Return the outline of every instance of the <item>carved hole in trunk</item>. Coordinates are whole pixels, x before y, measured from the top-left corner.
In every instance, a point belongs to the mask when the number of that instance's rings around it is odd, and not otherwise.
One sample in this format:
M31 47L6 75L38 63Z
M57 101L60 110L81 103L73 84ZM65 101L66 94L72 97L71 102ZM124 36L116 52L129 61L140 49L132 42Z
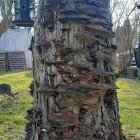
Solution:
M113 103L114 99L114 92L111 90L107 90L104 97L104 102L108 109L109 108L114 108L114 101Z
M103 62L103 63L105 71L108 71L108 62L104 61Z
M115 133L111 133L108 139L109 140L116 140L117 139L115 135L113 134Z
M84 109L80 108L79 115L79 122L82 122L83 119L85 114L86 114L86 111Z
M92 56L93 67L96 68L97 66L97 60L95 56Z
M94 82L98 84L100 81L100 77L99 76L95 78L94 77L93 82Z
M37 49L39 54L42 54L42 50L41 46L37 46L36 49Z
M111 84L111 82L109 78L107 76L105 79L105 84Z

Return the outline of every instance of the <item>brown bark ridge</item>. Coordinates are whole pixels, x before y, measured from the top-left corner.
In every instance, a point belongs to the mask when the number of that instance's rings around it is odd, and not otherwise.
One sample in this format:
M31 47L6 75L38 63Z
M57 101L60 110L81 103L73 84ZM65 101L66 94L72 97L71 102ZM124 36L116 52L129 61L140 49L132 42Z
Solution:
M26 139L29 140L124 140L123 136L121 132L121 127L119 122L118 103L116 93L115 76L113 66L112 55L116 48L116 46L112 44L111 38L115 37L113 33L109 10L109 0L40 0L38 16L34 26L35 33L34 46L32 42L34 73L33 91L31 93L34 98L33 108L28 111L28 119L30 122L26 127L27 134Z

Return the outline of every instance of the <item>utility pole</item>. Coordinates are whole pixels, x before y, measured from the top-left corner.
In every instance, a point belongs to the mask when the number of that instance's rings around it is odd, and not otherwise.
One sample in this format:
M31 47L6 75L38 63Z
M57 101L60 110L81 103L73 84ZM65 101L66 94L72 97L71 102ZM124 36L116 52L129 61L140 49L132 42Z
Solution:
M140 26L139 28L139 44L138 49L139 53L138 58L138 68L140 68ZM139 9L140 9L140 4L136 7Z

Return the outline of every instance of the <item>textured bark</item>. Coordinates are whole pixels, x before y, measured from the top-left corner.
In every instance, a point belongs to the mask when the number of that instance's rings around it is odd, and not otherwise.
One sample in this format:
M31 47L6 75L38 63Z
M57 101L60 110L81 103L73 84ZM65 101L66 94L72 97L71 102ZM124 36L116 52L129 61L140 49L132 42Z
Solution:
M31 122L26 126L27 135L26 139L29 140L123 140L123 138L119 121L117 95L116 97L115 75L113 69L112 55L116 47L112 45L111 39L114 35L111 29L112 26L110 18L109 7L109 1L107 0L40 0L40 6L37 20L35 24L35 37L34 44L32 43L33 48L34 82L32 85L34 87L32 93L34 98L33 109L29 110L27 119ZM98 17L95 16L98 11Z

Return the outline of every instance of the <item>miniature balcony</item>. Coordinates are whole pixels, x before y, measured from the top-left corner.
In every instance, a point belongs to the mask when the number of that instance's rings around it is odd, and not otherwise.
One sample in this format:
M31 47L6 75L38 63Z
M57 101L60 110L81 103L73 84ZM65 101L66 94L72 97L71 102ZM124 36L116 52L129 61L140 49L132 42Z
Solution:
M45 27L46 27L50 24L54 24L54 19L52 18L48 18L46 19L42 22L42 26Z
M59 85L56 90L57 93L64 94L70 94L74 92L69 90L68 92L67 87L66 85Z
M64 138L69 139L73 139L71 138L75 136L75 132L71 130L72 131L68 131L63 133L64 137Z
M53 125L57 124L55 125L59 124L58 125L66 127L67 126L71 126L76 125L79 121L79 116L75 114L71 113L68 111L64 111L61 113L50 114L49 118L52 124Z
M59 60L55 61L46 61L45 64L49 65L47 66L55 65L56 67L59 66L64 66L65 68L65 66L67 62L68 61L62 60Z
M40 55L42 52L42 46L40 45L36 45L35 48L38 52Z
M47 25L47 29L51 32L53 32L54 29L54 25L49 25L51 24Z
M81 15L83 14L79 15L70 15L64 16L58 19L59 21L60 22L64 24L68 22L69 21L80 22L84 22L90 20L90 17L86 15Z
M96 6L92 6L88 5L84 7L79 8L82 10L80 11L82 11L86 14L90 15L97 14L98 16L98 10L99 10Z
M54 95L56 91L51 85L43 83L44 84L41 84L37 90L38 93L43 94L49 96L50 96Z
M87 83L89 82L83 81L76 81L78 82L74 82L66 86L66 89L69 90L76 91L81 93L85 93L95 89L95 87L91 84Z
M99 8L98 1L99 0L91 0L87 3L94 6L95 6Z
M99 52L94 56L98 59L96 60L108 60L112 59L112 55L107 54L100 52Z
M104 70L99 69L95 69L97 70L94 70L94 74L97 76L106 76L104 77L114 75L114 73L113 72L109 72Z
M117 88L117 86L116 85L104 84L98 84L97 87L97 89L106 91L107 90L116 90Z
M70 54L71 53L73 53L73 49L71 48L66 47L68 48L63 48L60 52L62 56L66 56Z
M59 85L57 89L56 90L59 94L63 94L63 96L72 97L72 98L75 97L73 98L78 97L83 97L87 95L85 94L92 90L94 90L94 87L93 89L92 85L87 84L89 85L83 85L77 82L74 82L68 85Z
M68 8L60 10L61 14L68 15L74 15L82 13L80 12L82 11L75 9L66 7Z
M47 74L50 78L54 78L58 75L56 73L52 72L51 72Z
M54 39L53 41L55 45L55 47L63 47L64 45L63 46L64 40L62 39Z
M84 73L83 72L79 74L77 73L74 74L73 77L76 78L81 81L89 81L93 79L93 73L86 73L88 72Z
M115 35L113 31L107 29L100 25L85 25L85 28L88 28L96 32L94 33L96 34L100 34L102 36L107 38L108 37L114 37Z
M32 121L33 119L33 114L34 112L32 107L31 109L27 110L27 114L26 118L28 121Z
M56 59L56 66L59 65L65 66L67 62L66 60Z
M116 50L117 50L117 46L113 44L111 45L111 49Z
M72 76L71 75L71 73L68 69L64 68L66 69L62 68L64 69L60 68L57 68L57 71L62 75Z
M61 27L62 32L64 33L65 32L69 32L70 30L70 28L63 27L62 29Z
M78 54L87 53L85 52L87 51L82 48L77 48L72 51L76 54Z
M49 66L54 65L57 63L54 61L48 61L50 60L44 62Z
M100 19L96 17L97 18L93 18L90 20L90 24L95 25L95 24L100 25L107 26L105 25L110 26L112 27L112 24L105 19Z
M69 65L77 69L80 69L81 71L86 69L87 70L93 70L93 64L89 62L81 62L77 63L79 62L75 63L77 62L73 63L72 65Z
M97 104L98 105L101 104L102 101L100 101L98 95L97 97L86 99L82 101L82 106L86 106L90 108L98 108Z
M49 39L47 37L43 37L45 38L42 38L36 42L39 44L39 45L47 48L51 47L51 43Z
M81 42L84 42L87 43L85 42L89 43L93 43L99 40L89 32L84 32L76 34L76 38Z
M113 52L114 51L110 48L101 48L100 52L101 51L103 53L108 54L112 54Z
M33 130L32 125L32 123L30 122L26 125L25 130L25 132L29 132L31 134Z
M60 107L65 108L65 107L68 108L78 108L79 106L79 105L75 100L75 98L68 98L66 97L62 99L57 101L56 104L58 104ZM67 102L66 103L66 101L67 101Z

